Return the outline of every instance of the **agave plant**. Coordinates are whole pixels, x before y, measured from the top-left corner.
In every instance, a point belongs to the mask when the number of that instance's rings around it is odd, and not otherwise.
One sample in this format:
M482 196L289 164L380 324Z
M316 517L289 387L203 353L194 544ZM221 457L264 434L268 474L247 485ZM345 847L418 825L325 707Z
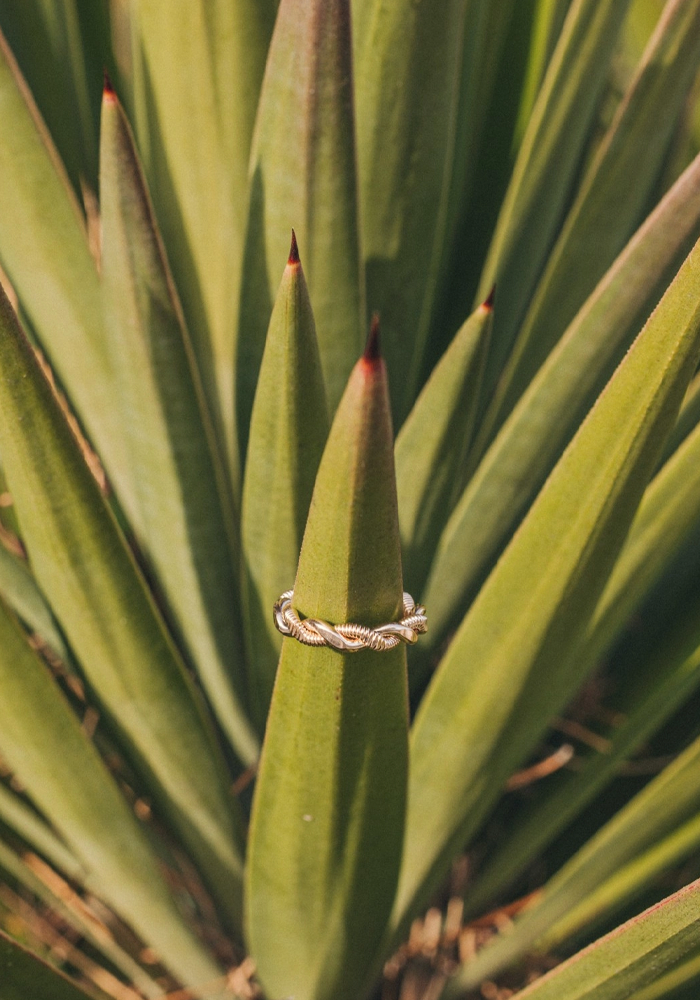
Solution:
M0 999L250 998L332 1000L484 997L488 1000L650 1000L693 996L700 970L700 640L700 130L700 0L191 0L1 0L0 5L0 834Z

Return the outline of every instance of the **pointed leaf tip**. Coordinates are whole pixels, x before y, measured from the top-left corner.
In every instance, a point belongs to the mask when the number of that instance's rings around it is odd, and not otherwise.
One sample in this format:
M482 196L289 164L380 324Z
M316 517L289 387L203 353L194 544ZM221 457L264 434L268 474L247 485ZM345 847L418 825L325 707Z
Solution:
M495 299L496 285L494 284L490 292L487 297L482 304L482 308L488 311L492 311L494 306Z
M299 264L300 262L296 235L294 230L292 227L291 236L291 243L288 260L288 264L291 265Z
M372 320L370 329L363 355L363 360L368 363L376 363L382 359L380 340L380 325L378 313L374 313Z
M103 97L105 98L116 99L116 94L106 67L103 71Z

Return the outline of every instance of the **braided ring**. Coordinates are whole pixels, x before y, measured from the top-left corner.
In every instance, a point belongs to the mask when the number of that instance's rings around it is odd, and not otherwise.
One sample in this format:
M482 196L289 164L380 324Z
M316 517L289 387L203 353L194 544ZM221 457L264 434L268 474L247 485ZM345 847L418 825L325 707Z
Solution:
M273 611L275 625L282 634L310 646L329 646L341 652L353 652L367 648L376 651L384 651L394 648L401 642L412 644L416 642L419 634L427 632L427 619L425 609L422 605L416 606L410 594L403 592L403 607L404 617L398 622L389 623L373 629L366 626L351 623L334 625L320 619L311 618L301 619L292 606L293 589L283 593L274 605Z

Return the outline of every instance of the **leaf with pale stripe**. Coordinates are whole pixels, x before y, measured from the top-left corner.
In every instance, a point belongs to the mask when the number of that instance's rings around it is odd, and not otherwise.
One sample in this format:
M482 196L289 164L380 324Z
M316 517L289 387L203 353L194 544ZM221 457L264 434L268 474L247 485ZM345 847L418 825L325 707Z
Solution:
M466 454L472 438L484 361L488 347L493 305L490 301L481 306L466 320L433 371L402 427L395 444L395 459L405 588L418 595L422 592L436 544L457 498Z
M85 884L109 903L159 955L185 984L205 983L217 977L218 968L184 924L169 893L144 834L115 783L47 669L28 645L18 625L0 604L0 688L0 751L36 806L49 816L83 866Z
M555 350L550 355L480 463L443 532L423 597L431 613L431 629L419 651L422 659L438 647L474 595L589 408L613 368L660 297L670 268L678 266L700 230L700 157L677 182L633 238L584 305Z
M316 475L328 432L329 420L314 321L302 267L294 238L269 326L253 409L244 483L241 528L243 560L243 614L248 654L250 701L259 730L264 731L282 640L270 614L274 603L293 583Z
M240 330L246 333L238 340L236 408L241 452L245 452L252 406L267 329L279 282L279 262L286 258L291 228L296 232L312 304L330 413L335 411L356 358L361 350L365 316L364 282L361 274L354 131L353 82L350 24L350 0L281 0L269 53L258 110L250 166L251 188L242 276Z
M517 337L485 422L498 427L593 288L642 220L668 150L672 134L700 62L700 0L675 0L667 6L611 125L578 187L577 195L558 236Z
M696 953L700 942L700 882L694 882L619 927L572 957L518 994L518 1000L633 1000L637 1000L636 989L642 987L687 956ZM458 976L443 994L442 1000L455 1000L463 995L462 980Z
M633 798L579 850L545 886L505 935L499 935L465 968L461 976L463 985L473 987L527 952L536 941L545 945L550 938L556 944L603 912L631 896L661 871L683 859L700 845L700 740L696 740Z
M223 760L200 698L164 626L144 580L62 414L53 393L3 294L0 290L0 450L32 567L93 691L121 735L122 742L160 806L183 836L233 926L239 919L242 866L235 815Z
M276 10L275 0L190 0L173 15L172 6L159 0L138 0L132 5L135 124L140 150L187 319L207 393L227 445L236 496L240 489L240 470L233 424L233 365L239 277L243 248L248 192L247 170L256 106Z
M84 219L57 154L5 41L0 35L0 218L0 258L36 335L70 396L71 402L102 459L124 505L133 516L131 481L124 439L121 434L103 326L101 299L97 269L90 253Z
M414 401L422 370L438 284L455 236L455 229L470 182L473 158L484 124L487 39L493 17L485 0L435 0L431 5L405 1L353 0L353 14L358 164L364 260L369 307L380 312L394 409L398 427Z
M5 602L9 604L30 630L38 635L65 663L69 661L69 653L49 607L25 561L14 555L0 544L0 594Z
M407 688L405 649L402 644L389 651L341 653L328 647L312 648L287 637L284 643L267 726L253 808L247 866L246 916L249 945L266 991L272 996L295 995L310 1000L354 1000L363 990L388 917L396 886L403 828L407 758ZM354 369L333 423L317 477L294 589L294 605L302 616L374 626L395 620L402 603L400 552L392 456L393 444L384 365L370 340L369 350Z
M700 244L696 244L671 286L568 447L462 623L428 689L412 727L408 819L401 878L394 917L396 928L404 926L439 883L452 859L491 808L508 776L535 746L550 720L574 694L578 685L577 658L592 616L700 355L700 301L694 291L700 278Z
M578 754L578 766L575 772L563 772L550 778L544 796L529 809L519 813L517 822L491 856L466 894L465 905L468 914L479 914L559 834L619 775L622 766L700 687L700 602L697 595L682 602L673 621L650 647L648 643L634 655L634 673L628 685L630 690L622 693L617 703L624 719L603 735L605 750Z
M128 123L113 91L106 90L103 102L100 167L102 238L102 286L123 430L130 453L136 500L141 513L137 542L155 572L169 606L177 635L182 638L219 722L243 764L250 765L258 756L259 744L242 707L245 694L244 657L240 633L236 576L237 542L225 472L185 323Z
M491 352L487 364L487 386L493 387L507 357L521 319L561 222L561 218L593 121L593 117L608 74L616 40L630 0L573 0L526 129L481 277L477 300L482 301L495 283L499 288L499 311L495 318Z

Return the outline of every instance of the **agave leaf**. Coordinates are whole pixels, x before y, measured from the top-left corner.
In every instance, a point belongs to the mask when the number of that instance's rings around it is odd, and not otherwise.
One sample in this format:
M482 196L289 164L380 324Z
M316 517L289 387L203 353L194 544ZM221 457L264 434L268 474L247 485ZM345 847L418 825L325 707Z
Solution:
M666 462L700 421L700 375L696 375L689 387L682 405L677 422L667 440L663 453L662 461Z
M577 773L562 773L552 777L546 797L538 804L519 816L518 823L492 856L469 891L466 906L469 913L480 913L527 865L534 857L580 814L588 803L619 774L620 765L684 703L700 684L700 609L697 598L682 605L676 621L660 637L649 652L636 659L634 690L624 708L625 719L607 735L609 742L605 753L593 752L583 758Z
M397 437L395 452L396 473L405 585L412 593L419 594L425 582L434 550L457 497L455 487L458 483L472 435L485 354L487 349L492 317L492 305L490 300L481 306L465 321L424 387Z
M595 922L612 914L623 904L636 897L664 872L668 872L695 852L700 844L700 815L696 814L684 821L676 813L672 812L673 827L656 841L652 843L630 860L622 864L600 884L596 884L588 894L578 903L573 903L562 918L537 942L537 948L548 950ZM667 799L657 799L655 803L648 801L644 816L657 807L664 808Z
M649 486L632 525L630 533L610 576L587 630L586 640L577 656L577 674L580 682L601 661L622 633L625 626L669 568L675 558L687 549L696 531L700 510L700 478L697 471L700 454L700 428L690 435ZM682 690L692 677L687 658L694 663L694 652L699 640L695 631L696 614L692 601L680 629L682 667L678 677ZM648 706L641 710L641 722L646 731L654 718L662 719L671 707L659 693L649 718ZM636 740L635 725L623 727L613 738L621 752L629 752L631 738ZM670 639L665 652L666 664L662 658L657 675L660 682L669 667L678 666L674 659L677 653ZM575 814L576 800L572 796L560 811L560 820ZM600 765L598 779L609 776L608 766L610 754L606 754L606 762ZM517 858L514 853L504 865L503 875ZM548 828L543 823L538 830L538 838L547 835ZM688 631L692 639L688 648ZM594 790L597 782L587 792Z
M658 23L659 18L667 0L632 0L620 39L619 56L627 66L632 68L636 67L649 40Z
M466 53L463 68L467 78L472 79L468 64L471 60L476 86L473 131L468 144L466 170L462 191L452 191L450 197L454 206L454 241L442 280L440 299L426 351L426 358L439 356L463 321L473 308L480 274L500 208L511 175L517 148L513 148L520 93L527 64L533 20L533 0L505 0L498 4L486 4L482 36L476 35L476 49ZM470 17L466 29L471 40L476 26ZM461 162L458 144L455 149L455 166ZM455 169L453 179L459 183L459 171ZM463 99L471 99L468 88ZM429 370L421 373L424 380Z
M700 2L696 0L675 0L666 6L635 75L609 129L585 175L544 270L485 419L488 426L498 427L586 298L641 221L667 152L671 136L700 60Z
M494 122L491 113L499 62L505 37L512 22L515 0L505 0L496 6L480 0L467 0L462 21L463 38L456 69L462 76L455 82L457 103L454 115L454 135L448 137L446 165L449 171L441 190L439 209L447 218L427 219L428 227L436 223L436 234L431 253L431 269L439 264L441 273L437 288L444 294L444 286L451 267L456 263L463 283L467 271L464 260L455 245L460 235L469 203L476 195L475 178L479 154L488 140L488 146L497 141L497 133L501 127L508 128L509 120ZM426 299L423 310L423 323L432 316L434 326L441 321L431 301L433 275L423 277ZM418 327L418 345L423 348L423 363L430 358L430 343L422 345L425 329ZM498 192L481 189L478 195L485 201ZM420 350L413 362L414 373L420 370ZM460 320L468 312L471 300L460 315ZM425 251L417 245L413 250L419 255ZM417 143L415 134L410 141Z
M700 882L694 882L619 927L580 952L519 993L518 1000L627 1000L638 995L634 991L697 949L700 938L700 921L697 916L700 897ZM461 994L465 980L463 976L457 976L443 995L444 1000L452 1000Z
M700 956L695 948L695 953L690 952L691 957L685 958L671 966L669 970L651 982L634 993L630 1000L659 1000L664 997L672 996L678 1000L692 1000L692 992L686 992L679 993L675 992L696 980L700 973Z
M328 413L313 316L294 235L290 254L270 322L252 414L243 493L241 536L244 562L244 622L248 651L250 700L259 729L264 730L283 638L276 629L270 612L276 599L293 584L316 474L328 433Z
M70 663L70 656L61 633L45 600L25 562L18 557L13 555L0 544L0 596L9 604L31 631L35 633L66 663Z
M633 238L587 301L502 428L464 492L441 537L423 599L430 611L431 629L420 651L423 671L428 654L440 644L459 613L463 611L583 417L609 373L658 299L669 269L674 266L700 227L700 158L682 176Z
M128 123L114 93L107 89L103 103L100 178L102 217L102 273L105 307L124 430L130 452L142 532L136 533L139 545L155 571L172 613L176 632L183 638L220 724L241 760L248 765L257 758L259 746L239 700L245 689L243 651L235 609L238 604L234 565L234 517L229 507L225 469L217 451L213 425L200 382L190 342Z
M486 813L510 773L537 742L549 720L571 697L578 686L577 657L589 620L621 546L665 438L675 418L700 352L700 303L694 293L700 270L700 244L696 244L668 291L559 462L465 618L434 677L413 724L406 842L394 921L400 929L429 896L453 857Z
M0 977L3 1000L25 1000L31 996L33 1000L86 1000L90 995L68 980L64 975L0 931Z
M90 51L86 46L81 27L81 4L75 0L25 0L21 5L8 0L0 0L0 24L51 133L75 188L79 193L81 179L96 191L97 171L97 145L99 104L93 99L99 85L101 65L91 66ZM97 74L90 78L89 70L96 70Z
M257 100L275 13L275 0L196 0L185 5L174 17L171 5L163 0L136 0L132 7L136 133L166 245L171 249L171 263L207 392L212 404L218 399L218 415L226 437L234 475L238 476L238 461L232 423L234 335L248 191L247 168Z
M353 0L353 12L361 215L368 302L381 313L395 414L401 422L414 401L422 369L439 283L444 280L449 258L471 184L475 155L485 122L486 90L494 75L486 64L491 45L494 14L485 0L446 0L427 6L403 0L389 4L368 0ZM501 4L507 11L496 16L509 18L510 4Z
M26 802L4 785L0 783L0 821L17 834L73 881L82 884L85 880L85 868L66 845Z
M85 907L82 899L79 905L71 905L72 900L67 901L59 895L36 874L32 867L0 841L0 869L30 892L53 912L58 914L79 936L86 939L117 969L148 998L163 997L163 990L116 941L112 933L98 918L94 912ZM68 888L65 882L62 887Z
M259 106L251 159L251 190L242 281L239 329L246 332L238 341L236 404L241 453L245 452L251 409L267 328L279 281L279 261L286 259L290 229L296 229L315 318L323 372L330 412L334 412L360 349L365 307L360 261L355 162L353 99L349 0L282 0L272 39Z
M127 456L118 421L103 326L100 292L95 262L91 257L83 218L57 154L3 38L0 38L0 214L4 222L0 230L0 259L18 295L23 310L66 389L79 416L97 448L124 505L131 509Z
M499 311L495 318L491 352L487 364L487 385L492 387L499 374L561 221L561 217L588 136L596 106L606 80L616 40L630 0L573 0L532 113L518 156L481 277L478 299L483 300L494 283L499 286Z
M249 945L263 983L269 995L350 1000L359 995L391 908L397 878L403 828L407 758L407 699L405 653L402 646L383 652L340 653L330 648L310 648L289 638L284 643L268 721L252 815L247 871L246 911ZM385 370L372 342L355 368L335 418L317 477L294 590L294 605L302 616L375 625L395 620L401 605L400 551L392 460L392 438Z
M600 911L631 895L661 870L687 855L700 841L700 740L696 740L625 806L582 847L547 884L532 906L514 924L507 935L499 936L478 955L462 975L473 986L525 952L533 943L546 936L553 929L556 940L583 925ZM562 920L561 930L557 931L554 924Z
M231 923L236 921L240 902L241 863L234 818L223 763L196 691L166 631L144 581L108 508L5 297L0 293L0 449L32 567L71 646L103 708L120 733L145 782L186 841Z
M662 187L667 187L682 171L700 151L700 74L698 74L688 99L678 128L674 137L671 154L661 180Z
M651 483L632 526L629 537L614 568L589 628L586 659L592 664L610 648L626 623L679 552L687 545L700 520L700 426L684 442Z
M218 969L184 925L167 890L145 838L129 808L44 665L29 648L17 623L0 605L0 667L3 696L0 705L0 750L36 805L50 816L85 870L85 882L104 899L161 955L165 963L186 983L208 982L218 976Z
M538 93L564 24L572 0L534 0L533 23L526 72L523 80L514 141L517 147L521 142L532 112Z

